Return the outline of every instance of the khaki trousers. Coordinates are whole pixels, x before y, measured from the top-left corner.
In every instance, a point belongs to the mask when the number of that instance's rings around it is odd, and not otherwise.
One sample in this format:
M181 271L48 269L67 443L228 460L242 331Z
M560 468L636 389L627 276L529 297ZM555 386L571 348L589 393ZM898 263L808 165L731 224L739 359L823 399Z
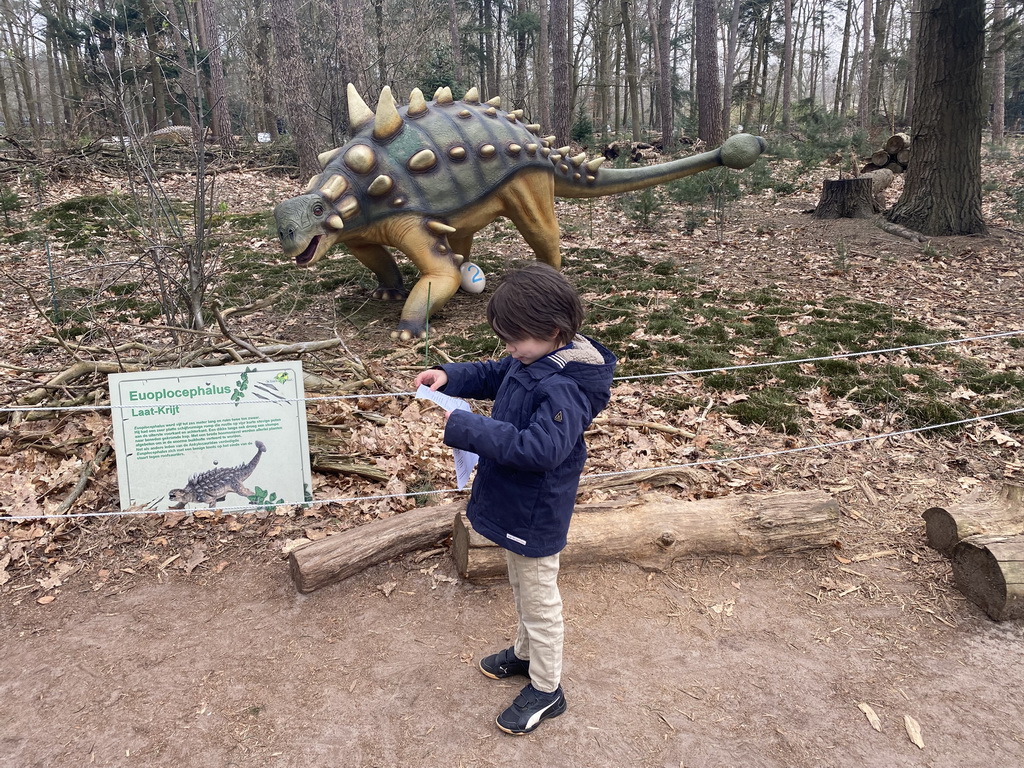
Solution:
M543 692L554 692L560 684L564 630L562 615L562 602L557 582L559 567L559 554L534 559L506 551L509 579L513 592L518 622L514 653L520 660L529 660L531 682L536 689Z

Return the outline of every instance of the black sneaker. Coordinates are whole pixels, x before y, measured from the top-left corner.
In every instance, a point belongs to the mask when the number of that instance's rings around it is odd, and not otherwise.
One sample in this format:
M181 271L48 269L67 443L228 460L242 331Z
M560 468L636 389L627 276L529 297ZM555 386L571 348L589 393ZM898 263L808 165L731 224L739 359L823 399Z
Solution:
M514 648L512 647L481 659L479 667L483 674L493 679L503 679L518 675L529 676L529 661L517 658L514 653Z
M517 697L511 706L497 717L496 724L501 730L514 735L526 734L534 730L545 719L557 716L565 712L567 706L561 685L552 693L539 692L529 683Z

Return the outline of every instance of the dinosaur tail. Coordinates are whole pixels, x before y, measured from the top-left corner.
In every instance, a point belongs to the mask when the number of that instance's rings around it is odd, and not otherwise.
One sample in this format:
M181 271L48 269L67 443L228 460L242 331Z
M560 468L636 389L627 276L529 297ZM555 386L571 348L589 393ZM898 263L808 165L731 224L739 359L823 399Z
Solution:
M665 163L630 169L599 169L593 173L593 177L578 181L555 174L555 196L566 198L590 198L634 191L699 173L720 166L741 169L751 166L768 146L763 138L747 134L738 134L731 137L718 149Z

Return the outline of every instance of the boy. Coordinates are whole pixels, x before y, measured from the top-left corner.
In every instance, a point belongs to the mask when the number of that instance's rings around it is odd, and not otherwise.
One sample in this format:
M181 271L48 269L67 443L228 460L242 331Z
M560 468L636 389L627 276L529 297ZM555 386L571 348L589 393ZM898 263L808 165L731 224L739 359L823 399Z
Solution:
M500 360L446 365L421 372L414 381L459 397L495 400L490 418L463 410L446 413L445 444L479 454L480 459L466 514L477 532L504 548L519 623L514 646L480 660L480 671L497 680L523 674L531 679L513 703L495 719L499 728L514 735L532 732L542 720L564 713L567 704L560 683L563 635L562 604L557 584L559 553L564 547L586 454L583 434L596 414L608 404L616 360L611 351L578 333L584 313L577 293L558 271L540 262L506 276L487 304L487 320L509 355Z

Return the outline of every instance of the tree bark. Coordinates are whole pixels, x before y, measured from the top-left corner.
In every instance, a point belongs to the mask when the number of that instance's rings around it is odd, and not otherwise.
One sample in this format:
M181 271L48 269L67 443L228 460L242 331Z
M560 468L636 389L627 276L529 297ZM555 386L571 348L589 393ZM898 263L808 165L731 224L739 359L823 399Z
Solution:
M863 0L863 24L862 28L863 40L862 50L860 96L858 103L858 119L861 130L867 133L870 128L870 89L869 91L871 50L870 41L871 13L871 0Z
M570 101L570 68L569 61L567 0L551 0L550 9L550 30L552 71L551 76L553 97L551 130L558 138L559 142L568 143L570 138L570 132L572 116Z
M953 575L957 588L970 600L984 610L989 617L996 621L1024 618L1024 536L998 536L980 535L966 538L956 545L952 558Z
M630 18L629 0L621 0L620 5L626 60L626 76L631 124L631 136L633 141L641 141L640 120L639 91L637 60L634 43L632 25Z
M813 215L814 219L869 218L876 213L873 198L873 182L869 176L865 175L861 177L824 181L822 195Z
M926 536L928 545L946 557L951 557L957 544L965 538L981 534L1015 535L1024 533L1024 487L1004 483L1001 490L990 500L945 507L932 507L923 512L926 528Z
M981 139L984 117L982 79L984 55L984 0L923 0L919 43L912 160L908 166L903 194L889 214L889 220L928 235L956 235L979 234L987 231L981 212Z
M451 535L454 516L465 509L465 501L451 504L418 508L393 517L357 527L302 546L292 551L288 557L291 576L298 590L307 593L349 577L369 567L414 550L438 545Z
M725 134L731 134L732 118L732 93L738 49L739 15L740 7L740 0L733 0L727 38L723 95L722 125Z
M659 100L658 107L663 147L665 152L672 152L675 147L673 103L673 74L671 63L670 49L672 0L660 0L658 8L656 41L658 45L658 64Z
M710 148L719 146L723 140L721 87L719 79L719 69L717 43L717 16L715 0L695 0L695 42L697 66L698 134Z
M228 106L228 100L221 53L220 28L215 0L200 0L200 25L206 49L209 72L211 120L213 134L212 141L226 148L234 147L234 140Z
M562 567L628 561L650 570L665 570L675 559L695 555L720 554L755 555L781 551L793 551L832 545L836 541L839 512L836 503L825 494L813 491L734 496L690 502L686 502L658 493L650 493L637 498L577 506L568 535L568 543L560 558ZM453 552L459 573L471 580L483 580L502 576L506 570L504 550L473 531L463 514L456 519Z
M782 76L782 131L788 131L790 125L791 115L792 86L793 74L793 45L792 0L783 0L783 13L784 33L783 56L780 64Z
M1002 144L1004 140L1005 116L1006 26L1006 0L994 0L993 7L993 19L991 39L992 75L992 105L991 136L994 144Z
M294 0L271 0L275 50L282 81L281 91L288 120L288 126L298 154L300 178L305 179L315 175L319 170L317 145L309 87L308 67L301 49Z

